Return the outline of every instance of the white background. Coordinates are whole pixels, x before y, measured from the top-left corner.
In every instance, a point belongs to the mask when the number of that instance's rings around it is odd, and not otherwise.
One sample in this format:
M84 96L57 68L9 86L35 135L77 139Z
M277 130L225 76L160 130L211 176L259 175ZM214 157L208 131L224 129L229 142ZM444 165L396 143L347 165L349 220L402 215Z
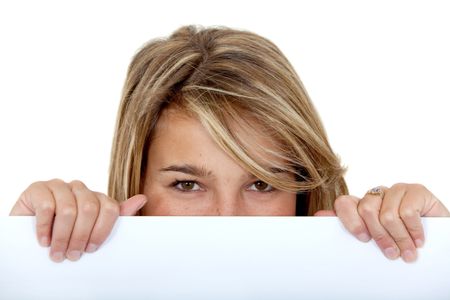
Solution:
M80 178L93 190L106 191L110 149L115 119L121 91L130 59L140 46L149 39L168 35L179 27L186 24L221 25L253 31L272 40L284 53L295 67L323 120L332 146L348 169L346 177L351 193L361 197L368 188L382 184L388 186L396 182L417 182L425 185L449 207L450 193L447 187L450 149L447 132L450 127L448 103L450 99L450 10L446 1L229 1L188 1L20 1L0 2L0 215L7 215L20 193L33 181L60 178L67 181Z

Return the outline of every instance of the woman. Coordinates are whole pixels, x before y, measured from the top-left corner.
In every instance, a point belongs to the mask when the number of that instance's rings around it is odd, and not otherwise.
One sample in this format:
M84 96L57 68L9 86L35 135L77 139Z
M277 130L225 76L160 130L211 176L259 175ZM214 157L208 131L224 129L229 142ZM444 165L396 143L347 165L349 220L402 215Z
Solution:
M50 256L55 261L78 260L84 251L93 252L105 241L119 215L337 215L348 230L360 240L366 242L373 238L389 259L401 257L408 262L416 260L416 249L424 244L424 235L419 216L450 216L449 210L422 185L396 184L390 188L380 187L370 190L361 200L348 194L339 160L330 147L322 124L296 72L282 53L272 42L253 33L225 28L205 29L189 26L179 29L168 38L151 41L137 53L130 64L119 110L112 151L108 195L91 191L79 180L67 183L57 179L34 183L24 191L11 211L11 215L36 215L38 238L42 246L51 246Z

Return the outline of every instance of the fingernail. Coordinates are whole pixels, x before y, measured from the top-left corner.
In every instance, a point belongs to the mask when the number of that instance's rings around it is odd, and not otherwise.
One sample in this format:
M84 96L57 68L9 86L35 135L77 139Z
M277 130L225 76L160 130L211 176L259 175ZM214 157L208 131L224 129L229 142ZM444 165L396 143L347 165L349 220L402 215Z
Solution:
M405 262L412 262L416 260L416 256L414 252L410 250L406 250L402 253L402 257Z
M358 234L357 237L360 241L365 242L366 242L370 241L371 237L366 233L360 233L362 234Z
M96 251L98 247L96 244L90 243L89 243L86 249L86 252L91 253Z
M385 256L390 259L396 259L398 256L398 251L397 249L392 247L389 247L384 250L384 252Z
M44 236L45 237L41 237L39 243L40 241L40 245L43 247L49 247L49 241L48 237Z
M148 201L143 201L140 205L138 209L137 208L138 212L141 208L142 210L142 208L147 202Z
M51 257L54 262L62 262L64 259L64 254L61 252L56 252L52 254L51 253Z
M79 260L81 256L81 252L77 250L73 250L69 252L68 252L67 256L69 260L74 261L75 261Z
M416 239L415 242L416 247L419 248L423 247L424 243L421 239Z

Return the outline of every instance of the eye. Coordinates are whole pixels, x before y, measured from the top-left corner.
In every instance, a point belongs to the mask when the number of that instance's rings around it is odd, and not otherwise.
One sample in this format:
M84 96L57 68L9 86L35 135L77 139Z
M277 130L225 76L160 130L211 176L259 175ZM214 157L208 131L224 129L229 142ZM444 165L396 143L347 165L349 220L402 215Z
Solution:
M183 192L197 191L201 189L200 188L199 184L195 181L179 181L177 180L171 185L175 188Z
M270 185L265 182L261 181L256 181L250 186L249 190L260 192L269 192L274 191L274 188Z

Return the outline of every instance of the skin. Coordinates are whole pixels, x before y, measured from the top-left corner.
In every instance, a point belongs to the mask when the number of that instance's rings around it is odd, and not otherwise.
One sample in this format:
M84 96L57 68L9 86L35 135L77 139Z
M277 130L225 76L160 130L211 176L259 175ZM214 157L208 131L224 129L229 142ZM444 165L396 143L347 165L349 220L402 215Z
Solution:
M396 183L391 188L381 187L385 194L383 198L376 195L366 194L362 199L347 195L338 197L334 204L334 211L318 211L315 216L330 216L337 215L343 223L345 228L361 241L367 242L373 239L388 259L397 259L400 255L405 262L414 262L417 258L417 248L423 247L425 240L423 228L420 217L450 217L450 212L427 188L419 184Z
M78 260L84 251L90 253L96 251L109 235L118 216L133 216L139 212L144 215L295 215L295 194L276 190L268 192L270 187L253 177L215 145L211 138L197 120L188 117L177 111L165 111L158 122L156 132L148 153L148 161L142 194L133 196L120 204L106 195L89 189L80 181L65 182L58 179L33 183L22 193L9 215L36 216L38 242L43 246L50 247L50 256L53 261L60 262L67 258L72 261ZM417 259L417 247L424 245L425 239L420 216L450 216L449 210L423 185L399 183L389 188L383 187L386 196L366 195L362 199L352 196L341 196L335 200L334 211L318 211L315 216L337 216L349 232L363 242L367 242L373 238L388 259L402 257L407 263ZM272 141L247 135L248 141L273 148ZM204 172L193 172L193 167ZM173 184L176 180L185 182Z
M261 215L295 216L296 194L275 189L255 177L246 171L224 152L219 147L198 120L188 117L178 111L169 109L162 114L149 150L143 193L151 200L142 209L142 215L188 215L225 216L240 215L244 216ZM242 130L241 135L244 139L252 144L259 144L265 147L271 147L270 140L252 136ZM276 161L276 157L263 157L268 161Z

